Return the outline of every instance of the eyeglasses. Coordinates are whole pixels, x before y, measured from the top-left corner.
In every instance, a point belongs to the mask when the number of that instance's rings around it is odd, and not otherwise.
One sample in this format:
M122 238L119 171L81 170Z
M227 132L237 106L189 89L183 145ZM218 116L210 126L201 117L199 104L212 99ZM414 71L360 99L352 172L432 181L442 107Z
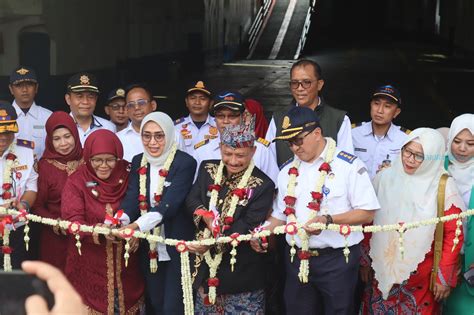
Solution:
M293 145L298 146L298 147L302 145L306 136L307 136L312 133L310 132L309 132L304 135L305 136L299 137L295 137L290 139L286 141L287 145L291 148Z
M138 106L140 108L144 107L145 106L149 103L150 103L150 100L142 99L140 99L136 101L131 101L126 104L127 108L130 109L134 109Z
M422 154L416 153L406 148L402 148L402 154L404 157L408 159L412 157L412 155L415 161L420 163L424 161L424 155Z
M114 104L108 104L107 106L111 108L113 112L114 111L125 111L125 110L127 106L128 105L123 105L116 103L112 103Z
M227 115L222 113L218 113L216 114L215 115L215 119L221 120L223 121L227 119L230 120L239 118L242 115L239 113L234 113Z
M104 162L108 167L113 168L118 160L118 159L114 157L112 158L103 159L97 158L91 158L90 161L93 167L99 167L103 165L104 165Z
M162 142L165 138L165 134L161 132L157 132L159 133L142 133L141 137L143 142L146 143L150 142L152 138L156 141L154 142Z
M300 85L304 88L302 89L307 89L311 87L312 82L316 82L319 80L311 80L305 79L307 80L293 80L289 81L290 88L293 89L298 89Z

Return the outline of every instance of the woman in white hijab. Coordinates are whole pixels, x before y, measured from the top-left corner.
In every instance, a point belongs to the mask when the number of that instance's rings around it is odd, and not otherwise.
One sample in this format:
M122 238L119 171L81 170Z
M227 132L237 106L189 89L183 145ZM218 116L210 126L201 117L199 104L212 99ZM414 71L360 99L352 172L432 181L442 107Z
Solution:
M404 245L403 256L400 249L398 232L373 233L370 243L370 256L374 272L374 279L365 292L362 307L362 314L439 314L438 302L447 297L451 287L456 286L456 264L461 245L451 251L455 235L456 221L449 221L444 224L442 256L440 261L437 281L432 292L430 290L430 276L433 265L433 249L435 225L422 226L405 232L403 237ZM413 222L437 217L437 195L439 182L442 174L446 173L443 167L445 147L442 135L433 129L419 128L411 133L403 146L400 154L391 167L379 173L374 180L374 186L382 208L375 214L374 225L381 225ZM445 215L459 213L465 208L453 180L449 178L446 183L445 196ZM462 240L462 234L458 239Z
M448 162L446 166L448 171L455 181L466 205L470 209L474 209L474 191L473 187L474 183L474 114L464 114L454 119L451 126L448 138L448 150L447 154ZM474 287L468 285L467 281L463 277L460 283L452 293L448 300L444 309L444 314L462 315L465 314L473 314L474 310ZM465 231L464 254L463 265L461 271L462 275L474 267L474 219L470 216L466 221Z
M128 190L124 200L121 205L124 213L120 219L124 224L132 223L122 228L122 232L127 228L145 232L149 231L167 238L190 240L194 238L194 226L192 220L185 213L184 202L192 184L196 167L196 162L190 155L176 149L174 125L172 120L167 114L160 112L154 112L147 115L142 121L140 131L144 153L135 156L132 161ZM154 314L184 314L184 307L182 297L180 259L179 255L174 247L168 247L163 244L152 244L142 241L140 247L143 271L146 282L147 313ZM157 272L151 272L152 267L156 260Z

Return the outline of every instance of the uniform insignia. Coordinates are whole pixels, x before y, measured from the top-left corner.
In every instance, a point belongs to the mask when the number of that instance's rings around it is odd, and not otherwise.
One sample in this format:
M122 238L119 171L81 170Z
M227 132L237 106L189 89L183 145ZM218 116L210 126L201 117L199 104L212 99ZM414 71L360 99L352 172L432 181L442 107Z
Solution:
M34 141L32 141L21 139L17 139L17 143L15 143L19 146L28 148L33 149L35 148L35 144Z
M198 81L195 86L197 88L204 89L205 87L203 81Z
M357 127L362 126L363 123L361 122L359 123L352 123L351 126L352 129Z
M400 127L400 130L408 135L411 133L411 130L408 129L403 127Z
M202 141L201 141L194 145L194 149L198 149L198 148L203 146L209 143L209 139L207 139Z
M367 152L367 149L363 148L354 148L354 151L361 152Z
M327 186L323 185L322 190L323 194L327 197L327 196L330 192L330 190Z
M183 128L181 129L186 129L188 125L187 123L185 125L184 123L181 127Z
M367 172L367 169L364 167L363 167L358 170L358 174L361 175Z
M212 136L216 136L218 132L218 131L217 127L211 126L209 129L209 134Z
M21 74L19 75L24 75L30 72L28 71L30 70L23 68L21 68L17 70L16 73Z
M185 136L189 134L190 132L190 131L186 129L183 129L180 131L181 135Z
M183 135L183 137L185 140L190 139L192 139L192 135L190 134L185 134L187 135Z
M258 142L266 146L267 148L270 144L270 142L269 141L265 139L260 137L260 138L257 139L257 143Z
M3 109L1 109L0 112L0 116L3 117L7 117L8 115L7 111Z
M116 95L121 97L125 96L125 91L123 89L119 88L118 90L117 88Z
M358 157L344 151L342 151L336 156L339 158L351 164L353 163L353 161Z
M279 168L281 170L287 165L293 161L294 159L294 157L291 158L282 164Z
M232 95L228 95L224 97L224 100L227 101L235 101L235 97Z
M178 118L180 119L175 120L174 125L177 125L185 121L185 117L181 117L183 118Z
M16 172L24 170L27 170L28 168L28 166L26 165L21 165L14 168L14 169Z
M90 84L90 80L88 76L86 75L81 75L80 79L80 83L83 85L88 85Z
M288 116L285 116L283 120L282 127L284 129L286 129L291 126L290 120Z

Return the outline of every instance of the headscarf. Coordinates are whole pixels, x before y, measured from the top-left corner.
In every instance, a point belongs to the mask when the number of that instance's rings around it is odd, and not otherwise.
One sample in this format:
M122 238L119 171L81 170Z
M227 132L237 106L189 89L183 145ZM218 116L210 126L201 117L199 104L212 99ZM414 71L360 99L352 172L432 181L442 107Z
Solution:
M47 135L45 142L45 150L41 158L52 159L56 160L61 163L66 164L67 162L80 160L82 156L82 147L78 132L77 127L73 119L70 115L65 112L61 111L57 111L52 114L48 119L45 126ZM53 142L53 134L56 129L64 127L70 131L74 139L75 143L74 148L69 154L65 155L60 154L54 149Z
M440 177L446 172L443 165L445 147L443 136L435 130L428 128L420 128L411 132L404 145L414 141L422 145L425 159L413 175L408 175L404 170L400 153L391 167L380 172L374 179L374 185L381 207L374 216L374 225L396 224L402 222L410 222L429 219L437 216L437 194ZM378 288L386 299L393 284L400 284L409 278L411 272L417 269L418 264L424 260L425 256L430 250L434 237L435 225L428 225L409 230L404 233L404 255L403 260L399 251L399 233L394 231L372 234L370 246L370 256L373 262L372 266L375 272L375 277L378 282Z
M145 116L141 124L140 130L140 134L142 134L145 124L152 121L159 125L163 131L165 135L165 145L164 149L162 153L159 157L154 157L149 154L143 144L144 154L150 164L157 167L164 165L165 162L170 152L172 147L175 143L175 137L174 124L172 119L166 114L162 112L153 112Z
M250 114L255 115L256 120L255 123L255 132L256 138L265 138L268 128L268 122L264 115L263 108L260 102L257 101L253 99L246 99L245 101L245 105L247 110Z
M84 185L91 185L89 193L102 203L113 203L121 200L125 194L127 187L129 168L129 163L123 159L123 147L118 137L111 131L104 129L100 129L89 135L85 142L83 151L85 164L80 167L77 172L84 182ZM90 159L99 154L111 154L119 159L117 162L108 179L103 180L98 177L91 164ZM94 196L92 190L96 190L99 196Z
M459 133L465 129L468 129L474 135L474 114L464 114L455 118L452 122L448 135L447 154L449 161L448 171L453 177L462 196L470 197L469 193L472 189L474 182L474 157L463 163L456 160L451 151L451 146L454 139ZM464 199L465 203L469 206L469 200Z

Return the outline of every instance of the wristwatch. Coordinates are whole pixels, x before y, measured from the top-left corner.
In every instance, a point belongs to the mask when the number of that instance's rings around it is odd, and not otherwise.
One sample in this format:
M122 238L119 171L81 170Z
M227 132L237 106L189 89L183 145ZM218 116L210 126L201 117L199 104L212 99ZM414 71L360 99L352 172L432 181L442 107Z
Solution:
M327 222L326 221L326 226L330 225L328 224L332 224L334 223L333 219L331 215L328 214L323 216L325 217Z

